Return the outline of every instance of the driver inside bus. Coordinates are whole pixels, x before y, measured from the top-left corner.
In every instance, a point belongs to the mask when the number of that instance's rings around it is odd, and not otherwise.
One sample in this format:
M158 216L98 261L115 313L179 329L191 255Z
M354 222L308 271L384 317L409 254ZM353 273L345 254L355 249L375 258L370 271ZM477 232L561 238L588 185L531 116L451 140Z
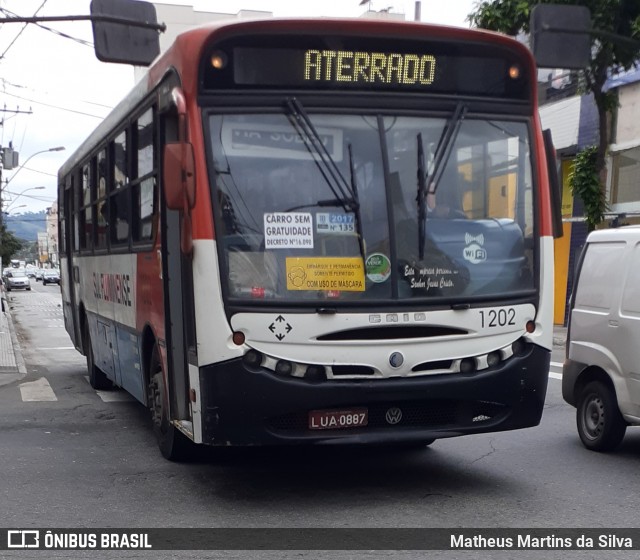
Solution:
M432 192L435 184L431 183L426 199L428 218L466 219L467 216L463 209L462 198L460 192L460 175L454 165L448 165L443 174L437 186L436 193Z

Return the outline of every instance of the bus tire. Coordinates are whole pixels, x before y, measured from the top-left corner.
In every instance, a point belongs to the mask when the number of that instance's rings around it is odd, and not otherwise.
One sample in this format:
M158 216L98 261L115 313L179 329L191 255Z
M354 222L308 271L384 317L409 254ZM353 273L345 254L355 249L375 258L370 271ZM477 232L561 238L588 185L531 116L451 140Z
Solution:
M190 454L192 445L188 438L183 434L170 422L168 402L160 357L157 345L154 345L149 364L149 385L148 389L150 410L154 433L161 452L166 459L177 462L187 459Z
M583 445L588 449L595 451L610 451L616 448L621 442L624 436L627 425L618 408L615 392L606 384L600 381L592 381L585 386L578 399L576 413L576 420L578 432Z
M113 383L99 367L95 364L89 329L87 321L85 319L84 334L84 350L86 359L90 385L97 390L107 390L113 388Z

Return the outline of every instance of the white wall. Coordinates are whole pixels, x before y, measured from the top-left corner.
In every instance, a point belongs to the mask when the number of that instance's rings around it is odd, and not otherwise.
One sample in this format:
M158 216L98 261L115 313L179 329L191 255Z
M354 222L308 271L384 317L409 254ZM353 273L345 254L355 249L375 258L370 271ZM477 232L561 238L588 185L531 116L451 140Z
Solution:
M581 96L575 96L555 102L543 105L540 109L540 115L542 128L551 130L554 145L557 150L577 145L580 120Z
M619 103L616 132L616 145L640 145L640 82L624 85L618 89L619 95Z

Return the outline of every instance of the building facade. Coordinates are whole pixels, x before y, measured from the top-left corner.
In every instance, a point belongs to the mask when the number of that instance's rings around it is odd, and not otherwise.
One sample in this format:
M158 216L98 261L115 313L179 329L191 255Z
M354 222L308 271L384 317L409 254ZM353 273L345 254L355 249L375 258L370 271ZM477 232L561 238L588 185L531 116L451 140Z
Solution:
M40 265L46 268L59 266L58 249L58 205L55 201L52 206L47 209L45 232L38 233L38 252Z

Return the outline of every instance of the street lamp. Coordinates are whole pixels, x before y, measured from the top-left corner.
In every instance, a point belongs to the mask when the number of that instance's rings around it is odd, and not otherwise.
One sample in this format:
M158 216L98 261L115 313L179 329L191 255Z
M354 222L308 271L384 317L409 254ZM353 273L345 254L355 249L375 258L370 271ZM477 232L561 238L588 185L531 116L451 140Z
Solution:
M6 182L4 188L0 188L0 229L2 226L2 190L6 189L7 186L25 166L30 160L37 155L44 153L62 151L66 149L64 146L58 146L38 151L30 155L25 161Z
M8 205L7 204L6 212L10 211L9 210L18 199L25 193L31 190L42 190L46 188L45 186L39 186L35 187L30 187L24 190L17 194L17 195L14 199L10 201ZM23 205L19 207L23 207L27 205Z
M30 160L37 155L44 153L51 152L64 151L66 148L63 146L57 146L59 147L54 147L43 150L38 151L30 155L25 162L21 164L13 175L9 178L5 184L5 187L14 179L21 169L25 167Z

